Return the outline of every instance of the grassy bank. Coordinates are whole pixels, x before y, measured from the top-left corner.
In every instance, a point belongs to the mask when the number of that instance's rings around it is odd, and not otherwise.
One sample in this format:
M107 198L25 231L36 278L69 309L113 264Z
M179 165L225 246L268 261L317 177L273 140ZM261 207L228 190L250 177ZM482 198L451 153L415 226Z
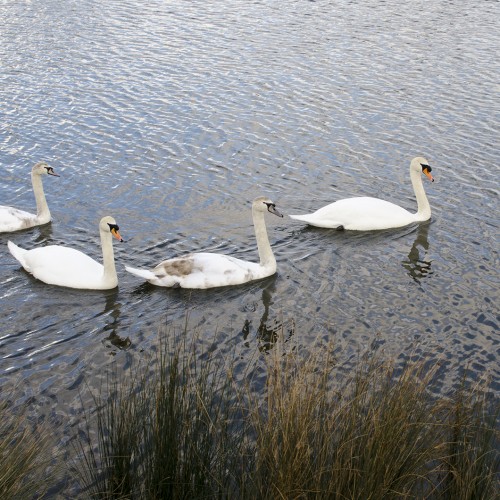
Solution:
M281 352L278 346L265 357L266 387L259 395L249 389L250 384L236 382L230 369L221 368L220 360L209 358L201 362L194 344L181 343L161 347L156 370L146 366L132 377L113 386L113 396L105 401L96 397L98 440L87 442L86 465L82 476L90 494L99 498L340 498L447 498L451 499L494 498L499 494L498 414L492 414L492 404L486 400L480 386L470 387L466 383L449 395L437 397L428 392L437 376L436 369L420 361L396 369L390 362L360 360L357 370L348 375L340 371L327 349L308 357Z
M67 468L67 475L76 475L81 487L79 498L125 498L138 499L183 498L295 499L300 498L376 499L381 498L490 499L499 497L498 405L484 397L484 384L471 385L466 382L446 395L436 396L431 389L438 379L438 366L422 360L401 366L372 357L360 358L355 369L345 372L328 348L318 349L311 355L282 350L286 345L279 342L262 358L260 390L256 392L254 381L239 375L238 380L222 360L197 351L197 341L187 341L184 334L160 345L157 356L125 375L113 374L86 411L86 419L79 430L74 451L77 467ZM21 416L12 414L7 403L0 405L0 498L33 498L58 479L46 475L53 451L45 430L33 429Z

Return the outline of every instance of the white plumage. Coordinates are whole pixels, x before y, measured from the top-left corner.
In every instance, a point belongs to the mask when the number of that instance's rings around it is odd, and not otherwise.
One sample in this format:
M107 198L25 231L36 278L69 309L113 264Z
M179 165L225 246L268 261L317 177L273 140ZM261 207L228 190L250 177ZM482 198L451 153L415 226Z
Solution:
M112 240L112 236L123 242L118 230L120 230L112 217L106 216L101 219L99 226L103 258L103 264L100 263L78 250L60 245L50 245L29 250L23 249L9 241L8 246L11 253L20 263L26 271L30 273L36 278L48 284L81 289L109 289L117 287L118 281L115 267Z
M418 208L416 213L412 213L393 203L381 199L370 197L358 197L343 199L323 207L312 213L301 215L289 215L293 219L301 221L317 227L364 231L369 230L377 230L401 227L416 222L428 220L431 216L431 209L424 190L421 177L422 172L432 181L431 168L425 158L417 157L412 160L410 166L410 177L415 194Z
M267 211L282 218L283 216L272 201L264 197L260 197L255 199L252 205L252 213L260 263L249 262L229 256L221 254L201 252L163 261L151 270L138 269L126 266L127 271L157 286L202 289L240 284L270 276L276 272L276 262L268 239L264 216Z
M38 162L33 166L31 174L32 186L35 197L37 210L37 214L33 214L10 206L0 206L0 232L12 232L48 223L51 219L51 215L46 200L43 188L42 176L49 175L59 177L47 163L43 162Z

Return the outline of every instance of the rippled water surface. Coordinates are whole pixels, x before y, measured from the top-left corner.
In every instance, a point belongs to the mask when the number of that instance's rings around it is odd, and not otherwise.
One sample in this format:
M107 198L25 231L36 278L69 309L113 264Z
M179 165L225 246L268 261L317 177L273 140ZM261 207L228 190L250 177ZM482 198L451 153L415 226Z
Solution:
M470 366L475 376L492 375L491 390L498 392L500 350L498 326L499 61L500 3L491 1L322 1L176 1L9 0L0 2L0 204L35 210L28 173L35 162L45 158L61 176L43 181L54 221L42 227L0 237L0 380L3 387L15 381L37 411L58 416L63 424L76 417L83 385L95 386L105 366L116 363L124 369L151 349L165 325L182 325L188 311L190 325L207 345L244 368L263 349L271 348L278 331L302 347L333 339L348 359L369 348L403 359L411 353L434 354L452 374ZM397 230L368 233L349 233L311 228L288 218L267 217L268 231L278 264L278 273L271 278L241 286L203 291L171 290L150 286L124 271L124 264L149 268L162 259L198 249L230 253L241 258L257 259L250 209L251 200L260 195L270 196L284 214L307 212L346 196L377 195L415 211L416 204L409 180L409 160L421 154L431 162L436 183L423 182L432 208L432 221ZM24 272L6 249L8 238L25 248L54 243L70 245L100 259L98 220L108 214L115 217L126 242L114 244L120 287L110 292L86 292L45 285Z

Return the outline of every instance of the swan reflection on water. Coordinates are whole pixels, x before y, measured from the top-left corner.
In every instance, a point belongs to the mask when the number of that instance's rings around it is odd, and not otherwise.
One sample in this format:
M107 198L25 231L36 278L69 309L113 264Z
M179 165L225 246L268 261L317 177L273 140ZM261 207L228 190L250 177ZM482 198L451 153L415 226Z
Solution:
M294 325L292 324L287 327L282 321L275 318L269 322L269 312L272 301L272 295L275 290L276 276L274 276L263 283L262 292L262 302L264 309L258 326L256 332L256 337L258 344L259 351L266 352L271 350L281 335L286 334L287 338L291 337L294 332ZM242 328L243 338L248 348L249 346L249 337L252 329L251 320L246 319Z
M115 348L122 350L128 349L132 344L129 337L120 337L117 333L119 326L119 320L121 312L120 309L121 303L117 301L118 293L118 289L113 289L106 294L105 308L102 314L105 316L109 316L112 320L105 325L102 330L105 333L109 333L102 341L103 345L111 350L110 354L115 356L116 352Z
M420 284L421 280L431 275L432 273L431 266L432 260L428 258L427 254L429 249L428 234L431 221L427 221L419 224L417 231L416 237L408 255L407 259L402 261L402 265L407 271L410 277L416 282Z
M34 242L36 245L45 244L51 244L53 241L53 231L52 222L48 223L38 227L38 234L34 238Z

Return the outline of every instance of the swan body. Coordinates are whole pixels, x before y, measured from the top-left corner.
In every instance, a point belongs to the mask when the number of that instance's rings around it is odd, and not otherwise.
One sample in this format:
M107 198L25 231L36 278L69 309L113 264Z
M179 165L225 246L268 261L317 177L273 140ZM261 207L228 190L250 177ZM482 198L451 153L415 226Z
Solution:
M59 177L47 163L43 162L38 162L33 166L31 174L32 186L35 197L37 210L37 214L33 214L13 207L5 206L0 206L0 233L5 232L12 232L29 228L45 224L51 220L51 216L43 189L42 176L49 175Z
M118 230L120 230L112 217L107 216L101 219L99 226L103 256L103 265L87 255L75 249L59 245L50 245L29 250L23 249L9 241L8 246L10 252L20 263L24 269L38 279L48 284L80 289L93 289L98 290L115 288L118 283L114 260L112 241L112 236L123 242Z
M163 261L151 270L138 269L126 266L127 271L145 280L154 285L168 287L178 287L194 289L203 289L240 284L270 276L276 272L276 262L268 239L264 216L267 211L282 218L283 216L272 201L264 197L254 199L252 206L252 213L260 261L259 263L250 262L222 254L204 252L191 254Z
M415 194L418 208L416 213L412 213L397 205L381 199L370 197L358 197L343 199L323 207L312 213L303 215L289 215L293 219L302 221L317 227L364 231L387 229L401 227L416 222L428 220L431 216L431 209L424 190L421 177L422 172L432 181L431 168L425 158L417 157L412 160L410 166L410 177Z

